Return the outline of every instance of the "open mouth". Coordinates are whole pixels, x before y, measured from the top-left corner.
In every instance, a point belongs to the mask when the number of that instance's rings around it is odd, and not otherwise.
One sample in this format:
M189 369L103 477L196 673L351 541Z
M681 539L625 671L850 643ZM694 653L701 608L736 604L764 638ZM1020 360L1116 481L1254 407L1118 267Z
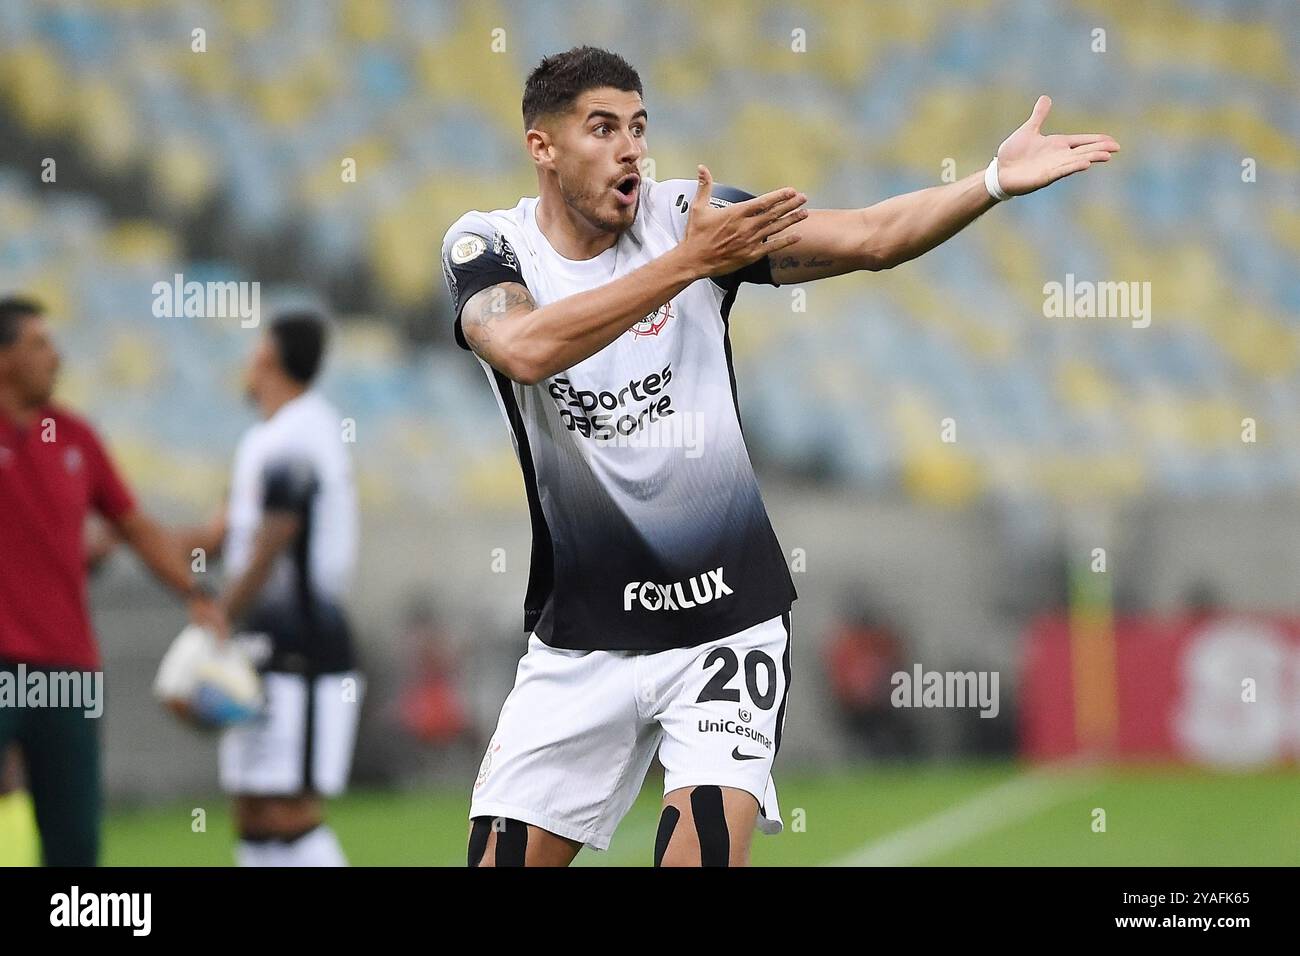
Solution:
M614 189L621 197L620 201L626 205L630 204L635 198L636 193L639 183L639 176L635 174L629 174L621 179L615 184Z

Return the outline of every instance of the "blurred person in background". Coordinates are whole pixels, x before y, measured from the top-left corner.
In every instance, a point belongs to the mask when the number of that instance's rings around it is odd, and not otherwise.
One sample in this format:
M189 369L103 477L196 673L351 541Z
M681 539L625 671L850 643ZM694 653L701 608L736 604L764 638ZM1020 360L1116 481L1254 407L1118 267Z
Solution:
M1210 580L1199 578L1193 580L1185 589L1182 595L1181 603L1187 616L1196 623L1206 623L1215 619L1223 612L1225 605L1219 590Z
M911 756L917 751L908 717L891 703L892 675L908 667L905 643L891 624L865 600L849 599L823 646L824 662L827 678L840 719L857 755L870 758Z
M459 684L460 661L431 602L420 597L408 609L401 642L404 659L403 684L398 696L398 714L401 725L406 732L422 742L442 746L451 745L464 737L470 726Z
M191 620L219 628L220 615L210 594L192 577L171 536L137 505L91 425L51 401L61 360L38 302L13 296L0 301L0 541L0 674L18 695L28 692L18 678L41 673L49 686L74 674L82 681L102 667L87 604L87 566L100 560L111 545L98 533L87 546L87 517L95 511L110 525L114 536L132 548L157 579L188 602ZM25 706L0 695L0 758L15 744L21 752L46 865L94 865L98 862L101 811L99 730L90 710L55 699Z
M236 860L243 866L344 866L347 861L337 837L325 821L323 799L343 793L351 768L364 683L357 665L345 606L356 562L359 520L352 462L344 440L342 415L313 387L326 355L327 325L314 311L277 315L252 352L246 371L246 392L262 420L244 433L235 455L228 503L210 523L182 533L186 554L200 548L210 557L223 556L226 579L219 603L264 678L265 710L256 720L225 729L219 744L219 767L222 789L233 797L238 837Z

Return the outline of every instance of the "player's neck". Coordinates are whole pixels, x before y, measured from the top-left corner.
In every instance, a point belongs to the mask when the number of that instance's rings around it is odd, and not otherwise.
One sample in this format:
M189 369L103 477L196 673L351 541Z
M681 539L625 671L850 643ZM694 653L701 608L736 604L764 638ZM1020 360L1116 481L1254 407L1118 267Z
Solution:
M259 395L258 404L263 420L268 420L285 405L306 393L306 388L300 385L284 383L268 387Z
M10 389L0 386L0 418L6 418L20 428L25 428L31 425L37 418L44 403L40 402L32 403L22 399Z
M562 199L556 191L543 190L535 211L537 225L555 251L565 258L576 261L592 259L614 246L619 235L596 228Z

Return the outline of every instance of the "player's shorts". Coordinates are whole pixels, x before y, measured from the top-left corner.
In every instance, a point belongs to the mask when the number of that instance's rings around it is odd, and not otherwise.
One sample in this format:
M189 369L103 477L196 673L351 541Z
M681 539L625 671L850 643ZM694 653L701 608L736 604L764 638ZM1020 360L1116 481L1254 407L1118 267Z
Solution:
M222 790L230 794L263 796L338 795L345 789L351 766L365 681L357 670L309 677L302 674L268 671L262 674L266 699L265 711L253 721L233 726L222 733L219 746L219 773Z
M600 850L607 849L615 828L637 798L656 751L665 770L664 793L700 785L731 787L751 793L759 803L758 828L766 833L780 833L782 824L771 770L784 726L790 671L790 617L787 613L733 635L698 646L652 652L556 649L531 636L474 785L469 816L511 817Z

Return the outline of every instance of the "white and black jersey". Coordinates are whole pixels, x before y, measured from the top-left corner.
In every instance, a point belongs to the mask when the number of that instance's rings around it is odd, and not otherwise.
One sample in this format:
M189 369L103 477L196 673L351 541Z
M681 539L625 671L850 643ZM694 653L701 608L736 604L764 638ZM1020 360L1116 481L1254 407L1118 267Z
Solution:
M336 673L353 668L353 652L343 605L354 571L358 538L357 504L351 462L342 438L340 415L324 398L309 390L278 409L269 419L250 428L242 438L235 457L229 505L225 568L232 579L244 571L252 557L257 530L267 512L290 512L301 520L300 530L291 547L277 557L271 573L240 628L247 633L269 635L271 647L261 666L272 671Z
M656 650L701 645L781 616L796 598L794 585L766 512L743 439L728 333L728 315L741 281L774 284L766 259L725 277L698 280L592 357L533 386L513 382L480 360L511 431L525 481L533 529L532 561L523 626L550 646L572 649ZM635 222L609 250L587 261L568 260L554 250L536 222L537 197L522 199L513 209L466 213L448 230L441 249L444 273L454 305L456 342L465 348L460 311L474 293L503 281L522 283L540 306L613 281L671 250L683 238L696 181L643 179ZM740 190L715 185L712 202L718 205L752 198Z

